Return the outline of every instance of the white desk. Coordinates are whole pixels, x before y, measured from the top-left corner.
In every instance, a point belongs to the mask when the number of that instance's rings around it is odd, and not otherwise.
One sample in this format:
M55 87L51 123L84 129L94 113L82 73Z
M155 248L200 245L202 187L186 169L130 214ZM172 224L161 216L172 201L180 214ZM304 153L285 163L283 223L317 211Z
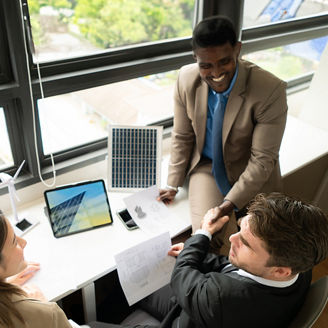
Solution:
M28 243L25 250L26 260L33 260L41 263L41 269L31 281L39 286L49 300L58 300L78 289L82 289L82 294L84 298L85 312L87 321L95 320L96 318L93 282L99 278L116 269L114 254L147 239L148 235L139 229L131 231L126 229L116 215L117 210L125 207L122 199L130 194L127 193L110 193L109 198L114 221L113 225L57 239L53 236L50 225L43 209L45 205L42 197L19 208L19 216L35 217L40 220L40 224L26 234L25 238ZM318 136L318 130L314 131L304 127L302 122L289 117L281 151L281 165L283 175L289 174L297 167L301 166L309 160L327 151L327 132L323 131ZM175 203L171 206L181 223L181 231L190 228L190 217L186 191L182 190L177 196ZM165 183L167 174L167 166L168 158L164 158L162 165L162 182ZM94 167L91 171L96 173L97 177L89 177L91 179L106 175ZM85 173L81 172L75 175L74 179L85 179ZM44 187L39 184L34 187L40 191ZM26 199L28 195L20 195L20 199ZM172 238L178 231L170 233ZM299 137L306 134L303 139ZM315 143L316 147L310 146Z
M282 177L292 173L297 170L328 152L328 131L313 126L288 114L286 127L281 146L280 153L280 162Z
M28 241L25 250L25 259L41 263L41 269L30 282L39 286L44 293L47 299L54 301L58 300L78 289L82 289L86 321L96 320L96 311L94 287L92 282L116 269L114 254L121 251L149 238L149 235L140 229L128 231L116 215L116 211L125 207L122 199L130 194L124 193L109 193L109 200L114 221L112 225L60 238L54 238L48 219L44 213L44 199L39 199L32 203L26 204L20 211L20 217L37 217L41 222L23 237ZM174 204L170 206L180 223L173 229L168 226L172 238L190 227L189 207L187 201L187 194L185 190L181 190L177 196Z

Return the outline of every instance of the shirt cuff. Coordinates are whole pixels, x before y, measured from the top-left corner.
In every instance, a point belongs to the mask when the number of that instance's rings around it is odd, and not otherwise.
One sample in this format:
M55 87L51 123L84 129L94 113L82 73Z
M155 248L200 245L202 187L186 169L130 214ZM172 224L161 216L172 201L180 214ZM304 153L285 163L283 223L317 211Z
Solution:
M225 198L223 201L230 201L234 206L233 210L234 212L238 212L239 210L239 208L231 201L230 200Z
M176 191L177 194L179 190L178 187L170 186L171 185L166 185L167 190L168 189L171 189L175 191Z
M208 231L202 229L198 229L194 234L194 235L199 234L207 236L211 242L212 236Z

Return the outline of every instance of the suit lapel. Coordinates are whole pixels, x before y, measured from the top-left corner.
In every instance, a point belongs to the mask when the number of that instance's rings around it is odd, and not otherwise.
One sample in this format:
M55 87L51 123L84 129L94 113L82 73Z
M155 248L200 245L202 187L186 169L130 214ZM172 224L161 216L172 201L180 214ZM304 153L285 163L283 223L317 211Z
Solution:
M227 138L234 122L240 110L244 100L243 94L246 88L247 71L243 64L239 61L238 71L238 75L234 86L231 91L225 111L223 126L222 131L222 136L223 150L227 139Z
M197 89L196 91L195 104L195 130L197 146L198 153L201 154L204 145L206 132L207 111L208 91L208 85L202 80L201 80L200 85Z

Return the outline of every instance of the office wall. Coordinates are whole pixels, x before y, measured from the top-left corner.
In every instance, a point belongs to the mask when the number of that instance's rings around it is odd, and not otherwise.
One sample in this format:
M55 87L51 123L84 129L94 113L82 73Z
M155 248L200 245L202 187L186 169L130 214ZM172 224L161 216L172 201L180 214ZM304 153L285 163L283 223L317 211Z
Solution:
M292 196L296 196L300 198L314 203L318 206L328 214L328 152L317 159L314 160L292 172L288 174L283 177L284 189L285 193Z

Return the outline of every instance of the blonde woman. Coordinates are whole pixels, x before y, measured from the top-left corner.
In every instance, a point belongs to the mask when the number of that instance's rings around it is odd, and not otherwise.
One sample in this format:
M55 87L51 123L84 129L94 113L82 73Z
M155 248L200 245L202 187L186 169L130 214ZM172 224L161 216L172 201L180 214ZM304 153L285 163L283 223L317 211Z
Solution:
M41 292L35 286L21 288L20 285L24 284L39 268L38 264L34 263L28 265L24 258L24 249L26 245L26 241L22 238L16 236L12 226L0 210L0 327L17 328L72 328L64 313L55 302L46 302Z

